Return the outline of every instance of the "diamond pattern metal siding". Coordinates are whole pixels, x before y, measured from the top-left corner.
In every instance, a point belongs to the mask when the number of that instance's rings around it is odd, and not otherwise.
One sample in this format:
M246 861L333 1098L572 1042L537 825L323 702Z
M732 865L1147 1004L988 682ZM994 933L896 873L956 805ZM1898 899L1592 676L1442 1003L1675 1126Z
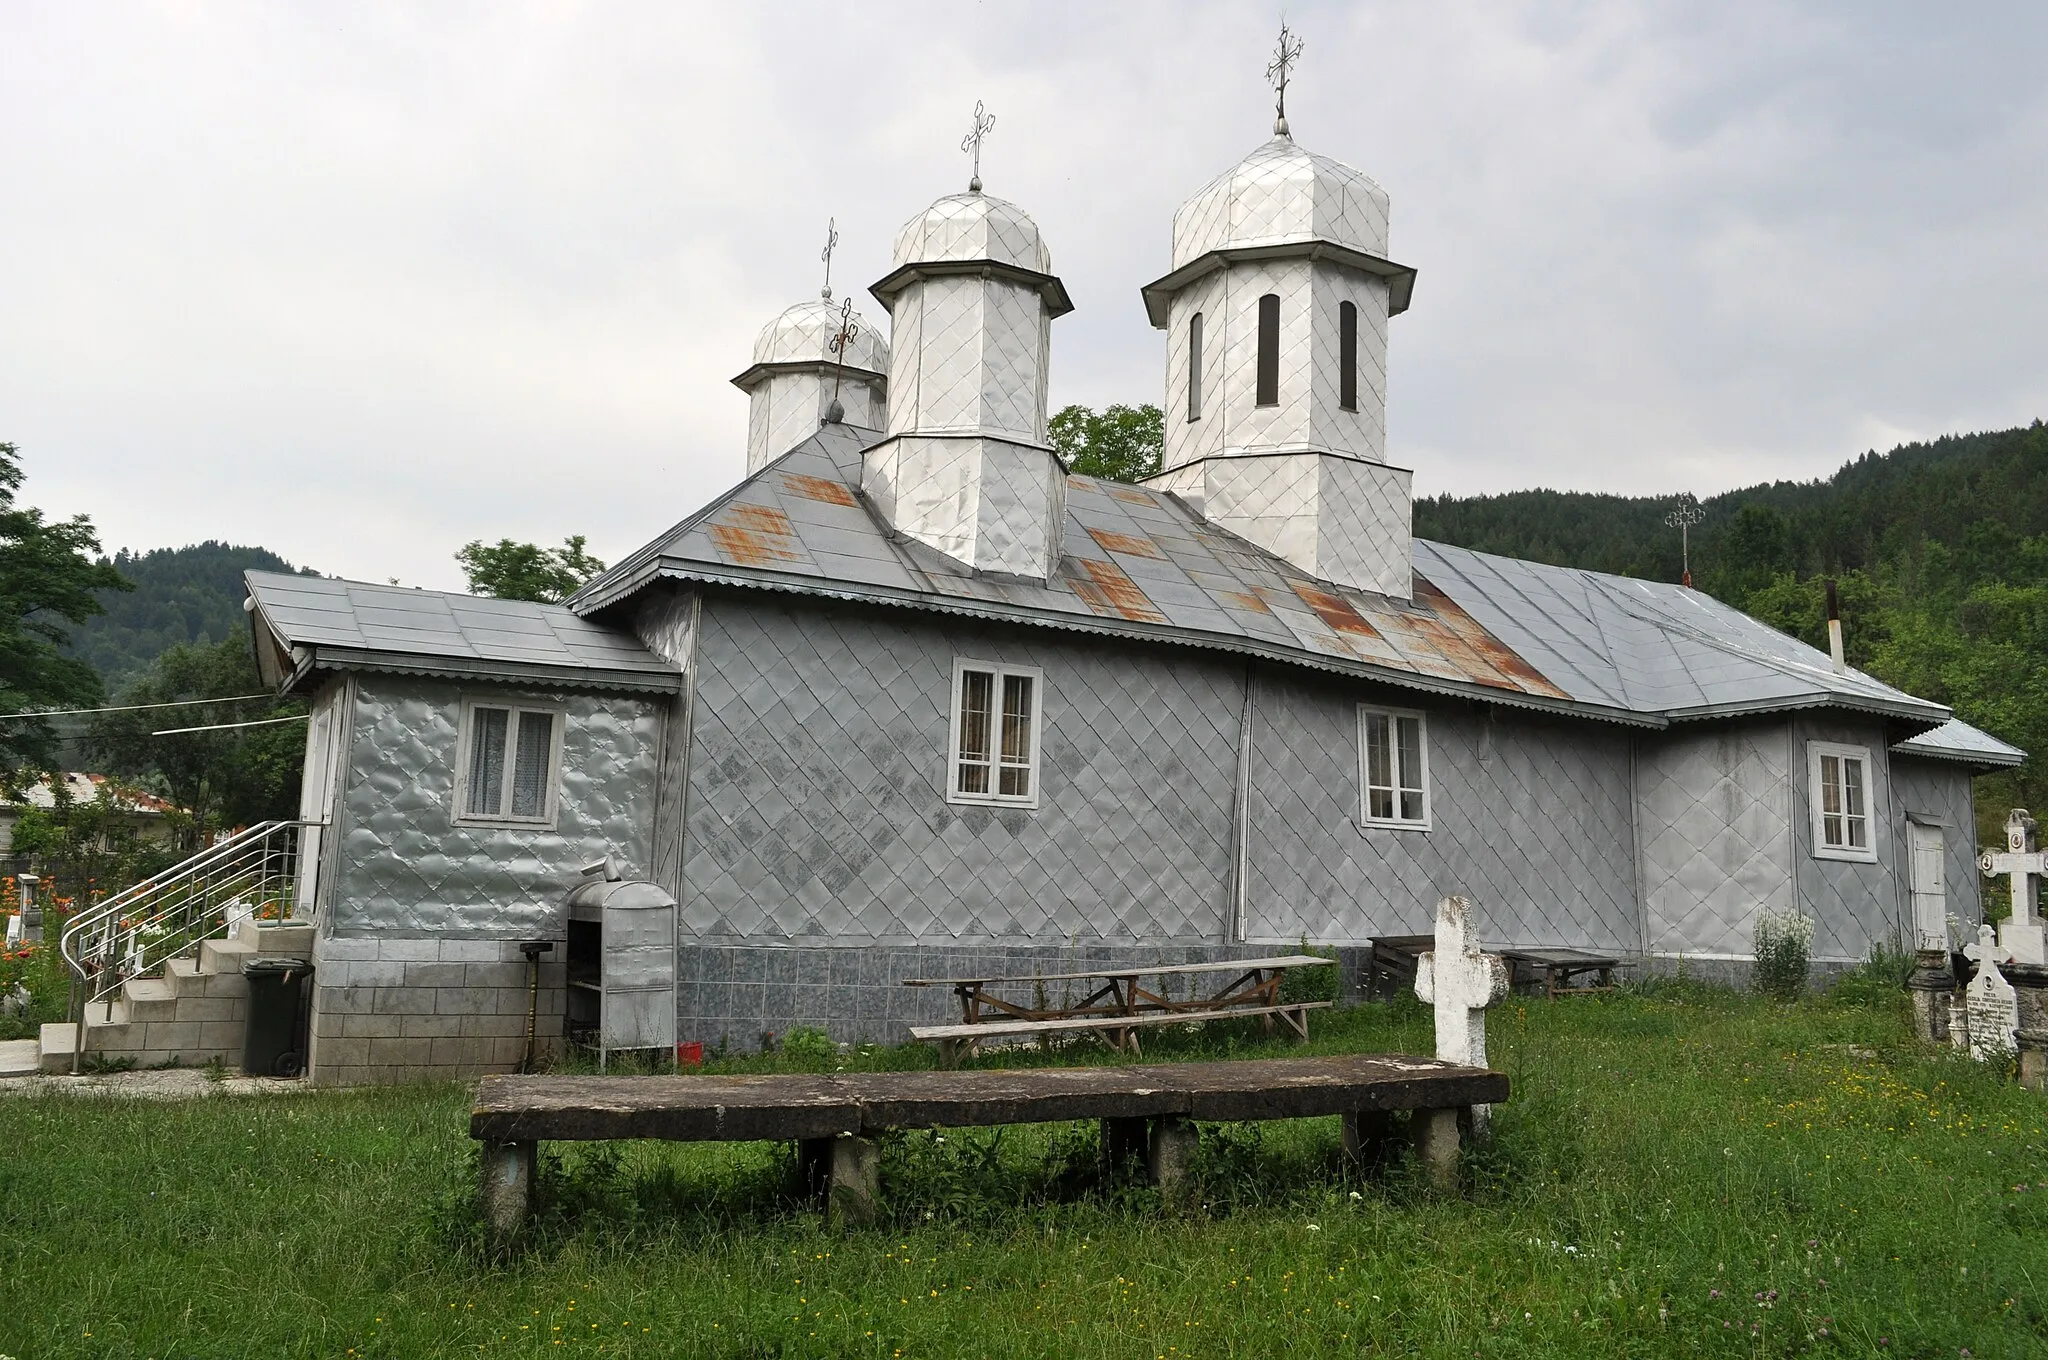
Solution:
M850 316L855 332L843 356L833 353L829 343L841 331L841 311L839 303L821 299L798 303L785 310L759 333L753 351L754 363L831 362L842 360L848 366L886 373L888 366L888 346L880 331L858 310Z
M1173 268L1178 268L1211 251L1224 247L1322 239L1381 256L1388 250L1389 197L1379 185L1345 164L1304 150L1288 138L1276 136L1188 199L1175 214L1173 229Z
M1357 703L1372 690L1294 679L1262 665L1255 688L1246 933L1254 941L1362 942L1377 934L1427 933L1439 898L1461 892L1480 905L1483 935L1491 943L1634 949L1639 936L1633 871L1628 738L1619 732L1538 720L1488 719L1467 710L1431 709L1426 721L1433 827L1429 832L1360 827Z
M508 939L559 936L562 903L581 866L612 853L637 875L649 868L662 703L578 693L551 694L366 675L360 677L343 803L344 829L329 916L333 935L429 935ZM552 830L475 827L452 821L460 703L466 693L538 698L566 714L556 827Z
M1311 340L1308 391L1310 441L1319 446L1373 461L1383 461L1385 455L1388 333L1388 291L1385 279L1359 275L1319 261L1310 265ZM1342 410L1340 309L1347 300L1357 308L1357 410Z
M890 433L974 432L991 434L1025 443L1046 443L1046 396L1049 320L1038 292L1008 281L961 276L943 276L914 282L899 296L888 409Z
M1412 586L1410 472L1350 458L1324 456L1318 459L1320 491L1315 509L1317 546L1315 574L1325 579L1402 599L1410 597Z
M1974 798L1969 770L1954 765L1894 753L1889 762L1895 814L1894 863L1900 867L1902 902L1910 888L1906 812L1933 816L1945 822L1943 880L1948 912L1966 927L1974 927L1982 915L1980 872L1975 861L1977 853Z
M907 621L886 613L711 594L704 600L681 916L685 936L704 941L975 941L1041 945L1049 941L1195 942L1220 939L1226 906L1241 669L1228 662L1195 661L1153 649L1087 646L1016 630ZM947 804L948 722L954 656L1043 667L1041 805L1036 811Z
M1223 436L1226 453L1271 446L1305 448L1311 439L1310 388L1312 328L1311 265L1305 260L1279 260L1239 265L1225 271L1225 307L1231 318L1222 354L1222 380L1218 395L1226 428ZM1278 404L1257 406L1258 300L1269 293L1279 296Z
M1052 273L1051 256L1034 221L1018 205L983 193L967 193L941 198L902 227L895 238L893 254L895 266L925 262L991 260L1040 273Z
M1892 799L1882 726L1802 714L1794 723L1797 741L1792 773L1792 824L1801 909L1817 922L1811 953L1816 960L1857 962L1868 958L1873 944L1885 940L1896 947L1910 938L1903 928L1906 894L1896 871L1899 832L1893 829L1904 818ZM1877 863L1815 858L1812 853L1813 833L1806 743L1817 740L1865 746L1870 752L1869 828Z
M1053 454L1043 449L983 439L978 455L982 469L972 566L1043 580L1051 575L1058 550L1055 534L1064 517L1065 476Z
M832 401L836 383L833 375L814 372L770 373L750 393L748 473L757 472L817 432ZM876 390L864 379L842 375L836 385L845 422L867 428L876 428L885 416L885 405Z
M1762 906L1782 913L1793 901L1789 730L1783 721L1771 721L1675 731L1639 739L1636 770L1637 806L1647 952L1666 955L1693 954L1748 957L1753 953L1754 914Z
M1182 290L1172 301L1167 337L1167 406L1164 412L1163 467L1169 470L1222 451L1228 422L1228 404L1222 381L1223 358L1236 323L1225 303L1224 275L1212 274ZM1203 319L1203 363L1200 419L1188 421L1188 358L1190 318L1199 313Z

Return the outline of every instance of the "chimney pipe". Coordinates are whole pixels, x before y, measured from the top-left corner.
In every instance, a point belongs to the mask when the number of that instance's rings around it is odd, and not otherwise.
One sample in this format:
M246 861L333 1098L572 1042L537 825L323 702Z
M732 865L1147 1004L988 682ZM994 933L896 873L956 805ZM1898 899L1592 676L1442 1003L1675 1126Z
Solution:
M1825 591L1829 648L1834 671L1839 674L1846 671L1844 644L1837 585L1835 580L1828 578L1825 582Z

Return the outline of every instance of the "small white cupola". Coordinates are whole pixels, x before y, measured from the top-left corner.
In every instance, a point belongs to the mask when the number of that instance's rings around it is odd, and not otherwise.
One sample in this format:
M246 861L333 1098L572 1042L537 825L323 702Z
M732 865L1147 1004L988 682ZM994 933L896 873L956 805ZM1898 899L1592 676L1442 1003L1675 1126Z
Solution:
M1173 221L1171 272L1141 290L1150 321L1169 335L1162 472L1147 484L1179 495L1212 522L1248 538L1318 578L1403 599L1412 596L1410 471L1385 465L1387 319L1407 308L1416 271L1387 259L1389 199L1383 188L1355 169L1298 147L1287 131L1283 104L1274 137L1182 204Z
M978 138L988 129L977 106L977 131L963 144L978 155L970 191L941 198L903 227L895 237L893 270L870 289L892 319L887 434L864 458L863 490L893 528L974 568L1044 581L1056 569L1065 472L1049 445L1047 399L1050 321L1073 309L1036 224L1019 206L980 192Z
M836 225L828 227L828 240L822 256L826 272L820 299L791 305L764 328L755 341L752 365L731 381L750 396L747 470L751 475L830 422L880 430L885 420L889 347L876 328L847 302L834 302L830 278L831 257L838 239Z

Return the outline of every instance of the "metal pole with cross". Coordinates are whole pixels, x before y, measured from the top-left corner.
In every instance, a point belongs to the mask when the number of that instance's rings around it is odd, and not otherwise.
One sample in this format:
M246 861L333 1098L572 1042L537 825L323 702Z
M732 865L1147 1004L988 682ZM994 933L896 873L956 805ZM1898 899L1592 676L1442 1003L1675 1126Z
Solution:
M1689 492L1681 497L1679 503L1663 518L1666 526L1679 528L1681 532L1682 558L1682 584L1689 589L1693 585L1689 565L1689 529L1703 520L1706 512Z

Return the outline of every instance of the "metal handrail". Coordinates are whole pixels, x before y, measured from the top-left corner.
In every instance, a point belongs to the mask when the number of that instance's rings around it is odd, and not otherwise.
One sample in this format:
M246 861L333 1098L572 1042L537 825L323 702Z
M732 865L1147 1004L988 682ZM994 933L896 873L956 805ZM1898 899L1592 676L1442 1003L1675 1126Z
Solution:
M308 823L293 820L260 822L71 917L60 936L59 953L83 989L85 1004L108 1001L127 979L149 975L206 939L224 936L234 923L276 907L278 920L287 918L296 892L299 830Z

